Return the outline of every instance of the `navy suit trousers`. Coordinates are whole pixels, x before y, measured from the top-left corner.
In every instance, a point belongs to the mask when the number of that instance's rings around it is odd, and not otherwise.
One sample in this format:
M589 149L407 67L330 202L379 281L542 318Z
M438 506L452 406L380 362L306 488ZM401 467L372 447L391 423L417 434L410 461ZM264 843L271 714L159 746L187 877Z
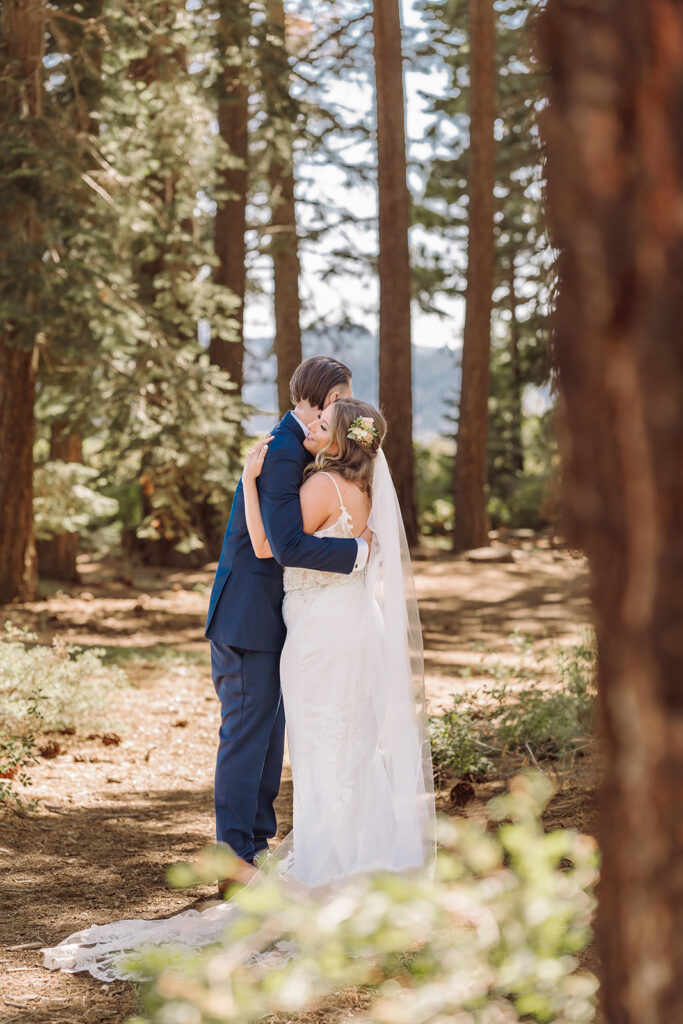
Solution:
M217 841L228 844L240 857L251 863L256 855L268 849L268 840L275 835L277 827L273 804L279 792L283 754L285 725L279 673L280 652L251 651L210 640L213 683L221 703L221 720L215 778L215 804Z

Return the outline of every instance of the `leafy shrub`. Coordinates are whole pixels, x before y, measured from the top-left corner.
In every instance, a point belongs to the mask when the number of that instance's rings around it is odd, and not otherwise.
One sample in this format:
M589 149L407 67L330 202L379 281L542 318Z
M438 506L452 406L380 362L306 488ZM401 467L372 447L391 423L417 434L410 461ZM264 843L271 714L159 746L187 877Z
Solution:
M118 514L119 510L118 501L99 492L91 486L99 476L99 471L79 463L66 463L60 460L53 460L36 467L34 474L34 514L36 535L37 539L47 539L65 532L78 533Z
M6 623L4 635L0 635L0 800L22 803L15 793L15 785L27 786L30 782L27 768L36 759L34 734L39 727L44 730L69 729L92 719L105 705L105 700L113 688L125 681L125 674L119 669L105 668L102 663L103 650L95 649L85 650L54 638L52 646L39 645L36 635Z
M421 532L427 536L438 537L450 537L454 528L454 505L452 500L437 498L430 505L423 509L419 520Z
M414 441L418 516L421 531L425 534L433 536L448 536L453 530L453 507L452 484L453 443L442 439L427 445Z
M38 706L45 731L72 728L90 719L103 708L105 699L115 686L126 681L125 673L118 669L105 669L101 661L106 652L97 648L86 649L66 643L59 638L54 638L50 646L40 645L35 635L6 623L4 637L0 637L0 719L20 722L30 716L30 707L39 693Z
M508 505L510 516L508 525L514 528L520 527L538 529L548 524L548 519L546 514L548 492L554 481L546 475L536 475L526 474L519 479L515 487L508 496Z
M444 775L451 774L457 776L469 775L473 777L482 775L493 768L491 760L484 754L481 741L478 735L478 724L475 720L467 696L454 696L454 709L442 715L434 717L430 720L430 735L434 768L437 783L441 783Z
M535 757L564 757L585 740L592 728L594 700L595 646L592 638L586 637L582 642L556 654L558 684L551 689L543 684L538 669L522 666L528 682L518 690L505 680L485 690L485 696L494 702L495 707L489 722L497 742L510 749L530 751Z
M16 787L27 788L32 784L28 768L37 761L35 733L40 723L40 712L38 708L40 693L35 691L28 702L26 718L15 733L9 723L3 723L0 719L0 804L12 804L20 810L34 810L37 804L35 800L24 801L18 793Z
M481 774L493 767L487 755L508 750L524 751L537 759L568 756L591 733L595 693L595 645L593 637L587 636L578 644L555 654L555 667L559 680L553 688L549 688L537 663L530 638L513 633L512 638L522 655L520 664L514 668L499 661L489 665L486 670L496 679L493 685L483 687L477 695L454 695L454 709L431 720L432 753L437 775Z
M232 897L238 910L222 945L203 952L155 949L131 962L153 982L146 999L147 1015L136 1024L253 1024L271 1014L291 1015L317 1008L324 999L351 986L365 986L372 1001L369 1010L353 1019L376 1024L436 1024L447 1020L473 1024L513 1024L524 1021L586 1024L594 1019L595 977L578 969L576 954L589 940L598 860L593 840L571 830L544 833L539 818L553 787L539 774L514 779L509 793L489 803L490 818L502 822L493 836L478 821L442 821L436 873L358 875L330 894L296 892L272 875ZM252 951L273 955L255 958Z
M538 475L522 474L509 480L507 488L501 484L496 491L490 494L487 504L487 511L493 528L501 527L540 529L548 524L548 493L554 482L550 477Z
M543 463L536 472L527 466L524 472L492 472L487 484L487 510L493 529L502 526L540 529L551 521L554 509L549 496L557 485L552 467ZM418 517L422 534L434 537L447 537L452 534L454 522L453 479L453 443L443 438L427 445L414 441ZM507 459L511 452L506 448L504 454Z

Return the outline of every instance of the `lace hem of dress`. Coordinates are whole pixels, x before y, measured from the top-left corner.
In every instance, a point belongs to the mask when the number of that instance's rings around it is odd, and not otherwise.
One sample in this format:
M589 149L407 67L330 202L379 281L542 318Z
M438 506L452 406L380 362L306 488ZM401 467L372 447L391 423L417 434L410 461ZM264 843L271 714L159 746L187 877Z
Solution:
M217 906L201 911L189 910L170 918L155 920L126 920L105 925L95 925L73 934L54 947L42 949L45 968L71 973L86 971L102 982L112 982L116 980L148 981L154 976L144 969L146 954L154 952L153 961L158 963L160 949L164 954L164 962L168 967L180 966L187 957L188 948L203 948L223 942L227 929L240 911L230 900ZM253 950L246 940L230 942L231 957L247 967L258 963L270 966L281 966L295 955L296 949L294 943L283 940L276 942L267 950Z
M49 969L73 973L86 971L102 982L112 982L116 980L147 981L154 976L145 970L145 958L148 953L153 953L153 963L158 964L160 949L164 954L164 963L171 967L183 964L189 950L220 944L225 951L229 949L231 960L247 967L257 964L272 967L282 966L297 953L295 942L283 939L274 941L266 949L255 949L248 938L228 939L229 930L243 912L237 903L229 899L221 903L201 911L190 909L171 917L152 920L133 919L91 926L69 936L56 946L43 948L44 966ZM293 878L293 836L291 832L268 857L262 875L256 875L247 888L258 886L263 878L272 873L293 892L300 894L312 891Z

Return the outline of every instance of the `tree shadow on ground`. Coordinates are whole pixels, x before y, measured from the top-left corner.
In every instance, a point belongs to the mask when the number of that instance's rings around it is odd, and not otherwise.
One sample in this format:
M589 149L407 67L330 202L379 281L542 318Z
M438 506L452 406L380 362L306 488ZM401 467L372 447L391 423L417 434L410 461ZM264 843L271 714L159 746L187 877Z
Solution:
M46 811L17 820L13 829L11 859L0 889L6 926L13 945L38 939L52 945L76 929L126 916L165 917L213 890L213 886L199 886L184 892L172 889L165 880L170 864L196 858L201 849L213 842L213 797L211 789L197 789L148 791L142 804L139 794L124 792L111 796L107 807L60 807L60 814ZM292 782L284 778L277 804L280 839L291 829ZM190 825L199 816L207 825L199 829ZM44 913L47 905L51 912L49 920Z

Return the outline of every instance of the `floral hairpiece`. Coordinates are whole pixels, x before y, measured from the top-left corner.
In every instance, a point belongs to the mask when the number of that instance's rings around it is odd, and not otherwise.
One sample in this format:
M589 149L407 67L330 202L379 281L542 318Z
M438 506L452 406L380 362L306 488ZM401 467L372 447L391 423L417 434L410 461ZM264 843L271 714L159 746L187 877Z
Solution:
M374 424L374 419L370 417L364 417L358 416L350 425L347 436L363 447L372 448L374 440L379 437L379 433Z

